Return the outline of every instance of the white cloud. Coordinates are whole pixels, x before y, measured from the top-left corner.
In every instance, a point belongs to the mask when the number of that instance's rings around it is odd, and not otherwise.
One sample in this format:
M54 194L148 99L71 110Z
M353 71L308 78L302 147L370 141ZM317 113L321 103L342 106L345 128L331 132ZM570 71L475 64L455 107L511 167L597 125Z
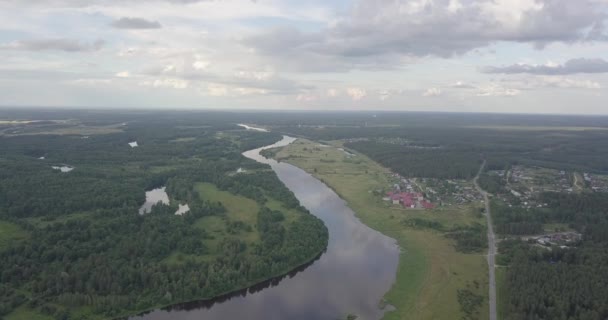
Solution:
M189 82L181 79L169 78L165 78L163 79L159 79L141 82L141 85L154 87L159 88L187 89L189 85Z
M601 89L602 87L600 83L594 81L586 80L572 79L561 77L544 77L540 79L545 85L549 87L564 88L569 88L592 89Z
M115 76L119 78L129 78L131 75L129 71L122 71L115 74Z
M120 50L117 54L120 57L129 57L135 55L138 49L130 47L132 48L128 48Z
M457 81L457 82L451 84L448 86L452 88L463 89L470 89L475 88L475 86L471 84L461 81Z
M439 88L428 88L423 94L424 97L436 97L441 95L442 93L441 89Z
M226 96L229 94L229 90L228 87L222 85L214 84L210 84L209 86L208 84L207 90L208 94L212 96Z
M516 74L520 74L524 73L528 74L545 75L562 75L586 73L588 74L599 73L608 73L608 61L599 58L595 59L579 58L566 61L563 65L553 62L549 62L543 65L533 64L518 64L502 67L486 67L482 69L483 72L488 73Z
M318 100L318 96L317 96L313 94L299 94L296 96L296 100L302 102L313 102Z
M162 70L163 73L168 73L172 72L176 70L176 66L172 65L166 65Z
M113 82L109 79L104 79L88 78L86 79L77 79L70 82L73 84L87 86L91 86L106 85L110 84Z
M503 87L497 84L491 83L493 84L488 84L480 86L478 88L476 95L480 97L510 97L520 95L521 91L517 89Z
M352 100L357 101L358 101L366 97L367 95L367 93L365 89L352 87L351 88L347 88L346 91L347 95L351 97Z
M206 69L209 65L210 63L207 61L195 61L192 65L194 69L198 70L202 70Z
M268 94L268 90L264 89L247 87L238 87L234 89L238 94L243 95L263 95Z
M264 71L248 71L242 70L235 73L235 76L239 78L246 79L261 81L264 81L270 79L275 76L276 76L274 72Z
M331 88L327 90L326 95L329 97L338 97L340 95L340 91L339 90L334 88Z
M378 92L379 98L379 99L383 101L388 100L391 96L391 92L388 90L381 90Z

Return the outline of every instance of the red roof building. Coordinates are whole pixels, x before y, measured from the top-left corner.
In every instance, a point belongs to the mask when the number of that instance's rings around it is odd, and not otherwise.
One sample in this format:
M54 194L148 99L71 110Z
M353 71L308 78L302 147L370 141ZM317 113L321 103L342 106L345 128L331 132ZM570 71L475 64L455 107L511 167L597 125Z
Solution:
M388 192L387 194L391 201L397 201L407 208L412 208L416 206L416 201L420 201L421 205L426 209L431 209L435 206L424 199L423 195L420 193L395 192L394 192Z
M420 202L422 203L420 204L424 207L422 208L429 209L433 209L434 207L435 206L431 203L425 200L424 200Z

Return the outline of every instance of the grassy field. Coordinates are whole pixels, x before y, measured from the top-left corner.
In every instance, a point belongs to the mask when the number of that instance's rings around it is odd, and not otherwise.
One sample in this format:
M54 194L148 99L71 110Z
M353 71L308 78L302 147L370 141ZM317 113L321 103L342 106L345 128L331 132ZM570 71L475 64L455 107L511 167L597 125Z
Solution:
M225 216L210 216L201 218L196 222L196 226L204 230L208 234L216 239L206 241L210 248L211 252L208 258L212 258L219 253L216 247L220 239L225 238L228 233L227 228L227 222L231 221L235 222L240 221L252 227L256 225L259 208L258 204L253 200L225 191L219 190L215 185L208 183L198 183L196 187L202 199L211 199L222 203L227 211ZM247 243L249 245L259 241L259 235L256 229L252 231L242 231L231 236Z
M548 223L543 225L543 228L544 232L550 233L555 232L571 232L576 230L572 228L571 228L569 224L561 223Z
M27 238L28 236L27 232L17 225L4 221L0 221L0 252L7 246L8 246L11 241L18 241Z
M457 290L472 286L476 294L484 296L484 303L479 310L479 319L485 319L488 313L487 298L487 265L483 254L464 254L456 251L452 241L439 232L431 230L414 230L404 226L399 222L406 218L420 218L442 222L445 226L475 222L483 223L483 219L477 213L479 209L476 205L457 207L444 207L429 211L407 210L387 204L371 191L385 188L390 185L389 171L359 153L352 157L335 147L341 147L340 142L332 142L334 147L320 147L318 143L305 140L299 140L291 145L280 150L276 155L277 159L291 163L313 174L332 188L344 199L365 224L397 240L402 249L396 282L385 297L386 301L396 307L396 311L385 314L385 319L459 319L462 315L457 297Z
M254 200L225 191L219 190L215 185L208 183L198 183L196 187L202 199L211 199L222 203L227 211L225 216L210 216L201 218L196 222L196 226L204 230L216 239L220 239L226 237L227 231L226 226L229 221L239 221L243 222L247 225L252 226L253 230L248 232L242 231L231 236L243 241L250 245L260 241L259 234L255 227L257 224L257 215L260 207ZM287 209L278 201L268 197L268 201L265 205L271 209L281 211L285 217L285 225L295 220L298 214L296 211ZM214 255L220 253L216 252L215 247L218 241L210 240L206 242L211 244L211 255L205 258L210 258Z

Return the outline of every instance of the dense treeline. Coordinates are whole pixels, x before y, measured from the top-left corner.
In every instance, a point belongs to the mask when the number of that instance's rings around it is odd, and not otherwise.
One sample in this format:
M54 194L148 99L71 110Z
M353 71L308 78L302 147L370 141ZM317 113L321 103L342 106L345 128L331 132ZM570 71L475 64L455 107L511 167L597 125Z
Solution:
M543 223L548 223L551 211L546 209L533 208L529 209L521 207L509 207L502 203L495 201L491 201L491 210L495 227L495 232L499 234L526 235L537 234L543 231Z
M450 178L469 179L475 176L479 167L480 159L479 155L472 152L463 152L451 150L433 149L424 150L391 144L368 141L346 143L345 146L360 152L368 156L383 165L404 176L413 177L446 178Z
M182 301L214 297L284 273L315 258L327 245L327 230L320 220L308 213L268 167L240 156L242 151L272 143L280 139L279 134L247 132L229 123L203 119L168 119L152 116L128 122L123 132L85 137L74 135L43 135L0 137L0 219L19 225L29 236L0 250L0 318L21 306L58 319L85 319L90 315L113 317ZM220 189L255 200L260 206L255 225L228 218L225 207L215 199L202 198L194 186L199 182L213 183ZM171 200L171 205L156 204L148 214L138 215L138 209L145 200L144 190L165 186ZM222 217L226 232L220 235L208 233L199 226L206 217ZM298 215L287 222L282 212L269 210L264 204L271 198ZM258 242L244 242L240 236L252 232L261 234ZM191 210L183 216L175 216L178 203L187 203ZM52 170L51 165L72 165L74 170L68 173ZM95 124L128 121L118 116L99 119ZM127 142L138 141L139 147L130 149ZM238 167L246 169L247 174L235 174Z
M505 319L579 319L600 320L608 318L608 287L606 281L608 277L608 201L605 194L597 193L566 194L556 193L543 193L538 200L548 203L548 208L528 210L496 205L492 206L498 231L511 234L528 234L542 231L542 224L552 222L566 223L583 234L583 240L567 248L553 247L549 250L516 240L500 242L498 263L509 265L504 285L504 289L507 294L503 301L506 309Z
M504 285L507 295L503 301L506 308L504 318L508 320L531 319L569 319L602 320L608 318L608 286L606 282L608 278L608 248L589 242L575 249L563 249L555 248L551 251L526 245L521 245L516 241L502 243L500 252L506 254L510 263Z
M589 237L593 237L597 241L608 241L608 197L602 193L563 193L547 192L539 195L537 202L546 204L547 208L525 208L517 206L510 207L496 201L492 202L492 212L497 232L503 234L512 234L519 235L540 233L544 223L561 223L568 224Z
M478 177L478 183L481 188L486 191L492 194L499 194L507 192L506 185L506 181L502 177L495 175L490 175L483 173Z
M490 116L486 115L459 115L403 114L387 113L365 119L362 115L344 115L338 118L317 119L318 124L309 126L284 124L276 129L290 134L308 137L315 140L358 139L366 139L370 144L365 146L371 150L370 156L391 149L407 161L407 157L416 157L416 154L436 150L416 148L416 146L438 147L445 152L433 153L438 157L454 157L456 166L461 166L457 161L462 160L462 152L476 162L482 157L488 160L487 168L491 170L501 170L512 164L538 166L571 171L608 172L608 143L608 130L569 130L570 127L608 127L607 118L589 119L577 117L555 117L549 122L544 118L529 116L524 117L513 115ZM397 144L386 144L381 148L371 144L395 138L406 140L409 147ZM445 162L429 160L433 168L442 172ZM392 122L395 126L386 126ZM420 155L423 160L428 159Z

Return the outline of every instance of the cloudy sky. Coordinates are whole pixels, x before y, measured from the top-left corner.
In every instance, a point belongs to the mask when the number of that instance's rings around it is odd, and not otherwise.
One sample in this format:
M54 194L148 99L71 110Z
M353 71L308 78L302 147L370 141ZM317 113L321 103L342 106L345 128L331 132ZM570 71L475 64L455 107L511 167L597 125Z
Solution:
M54 106L271 109L461 111L608 114L608 0L250 0L0 0L0 106Z

